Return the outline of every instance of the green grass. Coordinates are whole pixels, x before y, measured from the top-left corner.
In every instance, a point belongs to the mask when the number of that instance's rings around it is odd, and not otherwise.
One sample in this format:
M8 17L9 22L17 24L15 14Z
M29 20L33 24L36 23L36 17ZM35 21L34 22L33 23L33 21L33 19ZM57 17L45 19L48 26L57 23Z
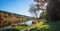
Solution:
M39 29L35 28L30 30L31 31L60 31L60 21L53 21L49 23L46 23L50 26L49 27L48 29L43 28Z
M28 25L24 24L20 25L18 25L8 29L2 30L5 31L17 31L25 29Z
M15 28L12 28L3 30L4 31L19 31L19 30Z
M44 23L42 26L40 23L40 26L39 24L37 29L37 27L34 28L29 31L60 31L60 21L53 21L49 23ZM11 29L3 30L6 31L17 31L25 29L27 26L28 25L20 25L18 26L12 27ZM45 28L45 27L44 28L38 28L40 27L44 26L44 25L49 25L49 28Z
M12 28L15 28L19 30L21 30L27 27L28 26L17 26Z
M46 30L49 31L60 31L60 21L54 21L50 23L50 28Z

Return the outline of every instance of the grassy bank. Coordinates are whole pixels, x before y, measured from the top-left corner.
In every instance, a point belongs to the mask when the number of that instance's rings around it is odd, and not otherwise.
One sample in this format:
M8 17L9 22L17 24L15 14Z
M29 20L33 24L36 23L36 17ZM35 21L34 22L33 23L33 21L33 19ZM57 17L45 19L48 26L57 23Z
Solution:
M34 28L29 31L60 31L60 21L52 21L54 22L46 23L45 24L49 25L49 28L45 29L47 28L41 28L37 29L39 28ZM40 24L40 27L45 26L43 25L41 26Z

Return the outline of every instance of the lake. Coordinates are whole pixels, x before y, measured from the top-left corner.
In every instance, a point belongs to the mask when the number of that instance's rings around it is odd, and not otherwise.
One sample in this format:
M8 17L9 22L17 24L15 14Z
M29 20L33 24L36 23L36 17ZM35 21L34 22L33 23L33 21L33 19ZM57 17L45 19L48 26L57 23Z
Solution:
M32 25L32 20L30 20L25 22L19 23L22 24ZM7 29L5 28L9 29L7 28L12 28L11 24L10 26L1 27L0 30Z

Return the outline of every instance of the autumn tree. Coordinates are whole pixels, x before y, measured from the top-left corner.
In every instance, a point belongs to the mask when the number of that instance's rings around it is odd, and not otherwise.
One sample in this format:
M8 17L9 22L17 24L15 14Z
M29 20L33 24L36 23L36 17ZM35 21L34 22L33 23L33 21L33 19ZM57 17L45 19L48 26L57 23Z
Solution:
M46 0L35 0L33 1L37 3L35 4L32 6L31 6L29 11L31 11L29 12L35 14L36 18L38 17L38 12L42 10L42 11L44 15L44 11L45 13L47 3Z
M45 8L44 7L38 8L41 6L44 6L44 4L48 3L46 9L48 14L47 18L48 16L48 19L52 21L53 19L53 21L60 20L60 0L33 0L38 3L37 8L39 9L43 8L44 11ZM39 5L40 3L40 6Z
M30 9L29 10L29 11L33 16L37 18L37 9L34 9L37 7L35 5L31 5Z

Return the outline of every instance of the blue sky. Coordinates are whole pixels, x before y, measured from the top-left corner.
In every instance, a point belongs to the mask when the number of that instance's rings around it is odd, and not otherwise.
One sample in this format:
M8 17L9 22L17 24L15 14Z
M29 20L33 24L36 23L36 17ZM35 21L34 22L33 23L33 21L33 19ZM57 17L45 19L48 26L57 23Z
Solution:
M0 0L0 10L2 10L14 13L25 15L30 16L30 13L28 11L31 3L33 3L33 0Z

